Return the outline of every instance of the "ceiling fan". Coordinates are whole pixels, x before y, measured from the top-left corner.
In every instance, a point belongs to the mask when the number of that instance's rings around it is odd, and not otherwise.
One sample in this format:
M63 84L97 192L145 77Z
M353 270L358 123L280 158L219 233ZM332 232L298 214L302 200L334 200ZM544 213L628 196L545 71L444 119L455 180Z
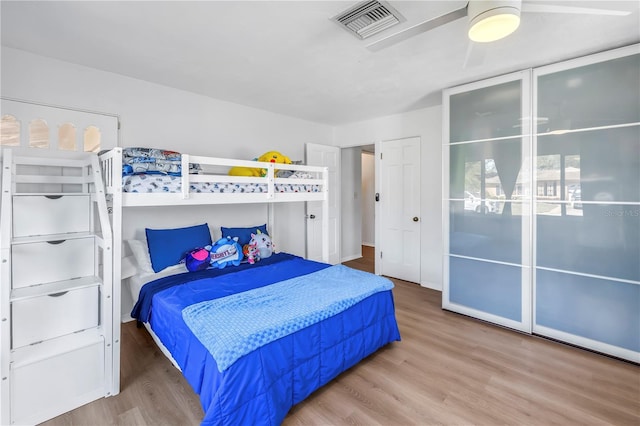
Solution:
M470 0L465 6L442 15L422 22L393 34L375 41L366 46L369 50L377 51L401 42L421 33L423 33L464 17L468 17L468 36L472 42L482 43L494 41L507 36L516 30L519 26L521 13L550 13L604 15L623 16L628 15L632 12L625 11L590 8L561 5L550 5L518 0ZM467 51L466 63L470 54L471 47Z

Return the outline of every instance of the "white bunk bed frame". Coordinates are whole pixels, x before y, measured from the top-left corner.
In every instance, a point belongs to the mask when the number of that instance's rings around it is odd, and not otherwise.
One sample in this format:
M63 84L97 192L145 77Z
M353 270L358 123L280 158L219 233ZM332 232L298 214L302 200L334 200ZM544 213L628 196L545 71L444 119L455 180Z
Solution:
M274 210L274 203L285 202L300 202L315 201L322 202L322 261L329 263L329 176L328 167L323 167L261 162L181 154L181 192L170 193L166 192L148 193L122 192L122 156L123 148L117 147L99 156L105 182L105 193L112 196L113 264L113 278L115 283L134 274L123 270L128 268L122 258L122 211L123 207L145 206L207 205L226 204L268 203L268 228L273 230ZM249 183L266 184L268 192L252 193L224 193L190 192L191 183L201 182L220 183ZM189 163L200 164L206 171L207 167L238 167L261 168L268 170L265 177L232 176L208 173L188 174ZM275 186L277 184L293 184L320 185L320 192L276 192ZM322 177L315 179L276 178L275 169L305 172ZM119 304L120 300L112 301Z

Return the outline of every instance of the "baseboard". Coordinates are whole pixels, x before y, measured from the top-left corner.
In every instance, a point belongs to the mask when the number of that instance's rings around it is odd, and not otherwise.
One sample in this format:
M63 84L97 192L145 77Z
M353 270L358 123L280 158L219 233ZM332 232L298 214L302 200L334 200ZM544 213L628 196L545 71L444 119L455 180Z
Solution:
M125 323L130 322L136 320L128 314L122 314L121 319L121 323Z
M375 247L375 244L373 243L366 242L362 242L361 245L369 247Z
M419 284L423 287L439 291L442 291L442 286L434 283L426 282L422 282Z
M353 260L362 258L362 254L358 255L358 254L354 255L353 255L345 257L342 258L341 263L347 262Z

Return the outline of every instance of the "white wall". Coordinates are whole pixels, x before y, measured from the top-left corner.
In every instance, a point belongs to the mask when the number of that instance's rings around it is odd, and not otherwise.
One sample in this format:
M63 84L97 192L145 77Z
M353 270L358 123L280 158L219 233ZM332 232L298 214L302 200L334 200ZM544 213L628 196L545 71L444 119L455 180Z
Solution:
M304 142L332 145L333 129L329 126L309 122L206 97L160 85L52 59L3 46L1 50L1 71L0 92L2 96L74 108L119 115L121 123L120 146L139 146L164 148L197 155L252 159L269 150L277 150L295 160L304 160ZM144 227L165 227L184 226L208 222L216 239L219 235L219 226L252 226L266 221L266 206L219 206L144 208L127 209L124 218L123 238L144 237ZM300 255L305 253L305 236L304 204L277 205L275 230L271 230L277 249Z
M441 215L442 191L442 113L440 105L401 114L393 115L343 126L336 129L335 134L336 145L344 147L367 145L380 141L416 136L421 137L421 189L421 233L422 237L421 254L421 285L442 290L442 219ZM343 238L348 238L344 231Z
M373 153L363 152L361 158L362 175L361 180L362 194L361 198L362 212L362 245L375 246L375 161L375 157Z
M121 146L159 147L196 154L251 159L268 150L279 150L293 159L304 159L304 142L350 147L368 145L377 141L420 135L422 142L422 285L440 289L442 281L441 260L441 110L439 106L347 125L334 129L330 127L242 106L147 82L47 58L3 46L1 53L1 71L0 92L2 96L119 115L121 123ZM142 237L144 226L153 227L184 226L208 221L215 237L219 237L219 226L251 225L265 220L266 208L261 206L237 206L217 207L132 208L126 212L124 238ZM278 250L304 255L304 222L304 205L277 205L276 229L272 230ZM361 227L353 234L343 227L343 237L362 243Z
M140 146L164 148L199 155L252 159L269 150L278 150L294 159L304 159L304 142L332 145L332 127L288 117L122 76L51 59L18 50L2 47L1 95L62 106L110 113L119 115L121 124L121 146ZM178 222L186 223L201 220L201 211L190 213L192 207L178 212L174 207L162 209L131 211L131 219L137 216L139 220L126 222L125 237L131 237L134 230L149 223L172 225ZM251 216L265 220L264 209L245 206L235 207L206 215L213 225L242 225ZM304 235L304 206L300 205L292 208L299 211L299 220L285 222L292 238L278 238L280 249L304 255L304 242L293 235Z
M341 150L341 228L343 237L341 240L341 254L342 262L355 259L362 257L362 247L361 249L362 238L361 233L362 211L361 198L362 200L361 171L361 150L358 146L353 148L346 148Z

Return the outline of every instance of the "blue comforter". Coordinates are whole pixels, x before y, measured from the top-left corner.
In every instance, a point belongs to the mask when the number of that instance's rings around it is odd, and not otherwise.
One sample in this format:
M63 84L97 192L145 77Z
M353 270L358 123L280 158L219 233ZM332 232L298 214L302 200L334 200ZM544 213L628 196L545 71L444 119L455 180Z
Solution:
M315 390L381 347L400 338L395 316L392 293L388 290L373 294L343 311L264 345L240 358L227 369L220 373L216 361L201 341L196 338L183 319L182 311L189 306L308 274L325 269L328 265L288 255L267 264L257 264L243 269L225 268L227 272L214 278L182 274L183 279L196 278L158 291L153 294L149 316L151 328L171 354L195 392L199 394L205 414L202 425L252 424L279 425L291 407L303 400Z
M213 278L231 273L239 272L248 269L254 269L283 261L293 259L298 257L291 254L285 253L276 253L269 257L261 260L259 264L252 265L248 263L244 263L234 267L229 267L221 269L214 268L193 272L189 272L168 276L145 284L141 289L138 299L133 308L130 316L142 322L149 322L151 314L152 299L155 294L161 291L184 283L206 278ZM224 295L233 294L232 288ZM318 264L319 269L329 265ZM278 281L278 276L275 276L276 280L272 282Z
M193 333L198 338L214 357L220 371L224 371L238 359L259 347L313 324L342 312L367 297L380 291L391 290L394 284L388 279L340 265L335 265L310 274L229 296L192 305L182 311L183 318Z

